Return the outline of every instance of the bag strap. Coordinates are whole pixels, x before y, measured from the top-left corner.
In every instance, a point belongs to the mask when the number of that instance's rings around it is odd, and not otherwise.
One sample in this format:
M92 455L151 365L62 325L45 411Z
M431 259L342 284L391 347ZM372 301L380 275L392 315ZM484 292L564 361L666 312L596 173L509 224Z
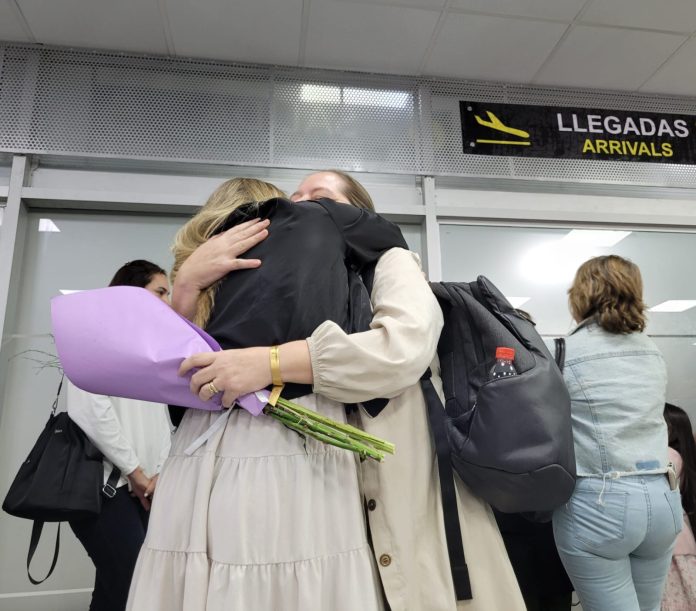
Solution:
M52 410L50 414L55 415L57 410L58 404L59 399L63 384L64 380L65 374L63 373L60 380L55 398L52 405Z
M565 361L565 338L554 338L555 350L555 361L559 368L561 372L563 372Z
M371 295L373 286L376 267L376 261L365 265L359 270L352 270L358 278L358 281L365 287L367 301L371 304ZM379 415L383 409L387 406L389 400L385 398L374 398L360 403L369 416L373 418ZM357 408L357 404L345 404L346 412L348 415ZM353 329L353 333L366 330L368 329ZM368 321L373 317L369 316Z
M421 384L428 410L428 417L435 444L438 465L445 531L451 571L457 600L469 600L473 599L468 569L466 563L462 541L453 470L451 462L451 452L446 427L446 413L443 405L431 381L431 371L429 368L421 379Z
M34 579L30 572L30 565L37 548L41 535L44 524L44 521L34 521L33 524L29 549L27 560L27 574L30 581L33 585L38 585L42 583L51 576L56 566L60 547L60 531L61 523L58 523L53 559L51 566L47 574L43 579L39 580Z
M112 470L107 480L102 489L102 494L108 498L112 498L116 495L117 489L117 484L121 476L121 472L119 468L115 466L113 466Z

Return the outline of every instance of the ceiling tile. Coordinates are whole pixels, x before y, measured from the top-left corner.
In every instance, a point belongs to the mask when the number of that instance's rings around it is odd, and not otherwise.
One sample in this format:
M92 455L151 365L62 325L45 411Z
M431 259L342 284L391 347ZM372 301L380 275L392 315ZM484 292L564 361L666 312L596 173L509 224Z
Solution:
M442 10L447 0L339 0L337 1L359 4L365 4L395 6L429 9L432 10Z
M330 68L363 70L390 73L413 74L417 72L437 22L439 15L434 11L369 4L359 4L344 2L324 2L320 4L312 3L306 46L306 64L310 66Z
M197 0L166 0L174 43L177 55L204 57L246 62L296 64L298 59L302 14L302 0Z
M641 86L652 73L686 40L685 36L604 27L576 26L562 43L548 63L543 68L535 82L542 84L627 90L634 90Z
M473 15L449 14L426 66L427 75L512 82L526 82L531 79L560 39L567 27L565 24Z
M690 40L672 57L641 87L641 91L669 94L696 96L696 39Z
M494 14L530 17L561 20L570 22L574 19L584 4L586 0L453 0L450 6L454 8L479 11Z
M16 13L7 0L0 0L0 40L11 41L30 42L29 38L25 32Z
M163 29L156 0L64 0L49 2L42 0L18 0L19 5L37 41L46 44L77 46L163 54L167 52Z
M582 17L582 22L587 22L627 27L634 27L681 32L693 32L696 28L696 1L690 0L595 0Z

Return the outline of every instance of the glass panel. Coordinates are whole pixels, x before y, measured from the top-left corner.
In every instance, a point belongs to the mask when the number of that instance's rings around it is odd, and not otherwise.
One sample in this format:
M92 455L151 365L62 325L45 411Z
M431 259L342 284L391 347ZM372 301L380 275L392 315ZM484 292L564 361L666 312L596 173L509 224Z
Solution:
M649 308L670 300L696 300L696 282L693 272L693 262L696 258L696 234L652 231L626 232L596 230L590 231L557 228L503 227L441 224L443 279L447 281L470 281L483 274L496 284L507 297L518 298L519 307L529 312L537 322L537 328L542 335L559 336L566 334L573 326L567 303L567 292L578 266L593 255L616 254L631 259L641 268L644 284L644 298ZM693 375L693 360L696 356L696 306L680 312L649 312L648 332L662 349L668 364L670 379L668 394L669 399L689 410L696 421L696 380Z
M9 181L11 172L11 167L7 165L0 164L0 187L6 187L9 185Z
M399 226L410 250L418 254L422 258L423 255L422 250L422 228L420 224L399 224Z

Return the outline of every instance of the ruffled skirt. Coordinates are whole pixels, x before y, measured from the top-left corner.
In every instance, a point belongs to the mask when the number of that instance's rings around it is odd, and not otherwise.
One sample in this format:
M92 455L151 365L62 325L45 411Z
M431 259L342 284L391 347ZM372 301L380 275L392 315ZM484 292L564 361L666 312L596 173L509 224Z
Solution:
M380 611L383 606L376 566L367 540L356 459L352 453L304 438L267 416L253 417L243 410L235 408L224 426L190 456L183 451L208 428L220 414L189 409L174 438L171 453L160 475L152 506L148 532L133 577L127 610L132 611L326 611ZM346 420L342 405L312 394L297 401L336 420Z

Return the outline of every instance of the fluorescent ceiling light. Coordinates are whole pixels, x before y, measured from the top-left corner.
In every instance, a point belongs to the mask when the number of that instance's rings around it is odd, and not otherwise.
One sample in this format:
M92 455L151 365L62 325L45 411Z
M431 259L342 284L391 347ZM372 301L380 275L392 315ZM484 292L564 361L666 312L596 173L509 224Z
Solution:
M410 92L387 90L360 88L354 88L346 87L344 90L344 102L348 104L364 106L377 106L391 108L404 108L408 106L411 96Z
M526 252L520 259L520 271L527 279L540 284L559 284L569 286L572 282L578 267L593 256L606 253L605 249L613 247L632 233L628 231L598 230L590 230L578 229L569 232L561 238L537 243Z
M696 300L668 300L649 309L650 312L682 312L687 310L696 306Z
M67 295L75 293L78 293L83 291L82 289L78 290L72 290L64 289L60 289L59 292L63 295Z
M378 89L336 86L306 83L301 86L300 95L302 101L312 103L339 104L358 106L372 106L390 108L406 108L411 102L412 96L410 92Z
M531 299L528 297L507 297L506 295L506 298L509 302L514 308L518 308L526 303Z
M39 224L39 229L38 227L39 232L60 232L60 230L54 222L50 219L40 219Z
M558 285L570 285L579 266L592 255L592 249L569 244L557 239L549 241L538 243L522 255L519 260L519 266L522 276L535 284Z
M302 84L300 93L302 101L313 103L340 103L341 97L341 91L340 87L314 84Z
M614 246L631 234L631 231L597 230L583 230L577 229L570 231L567 235L562 238L562 242L580 246L607 248Z

